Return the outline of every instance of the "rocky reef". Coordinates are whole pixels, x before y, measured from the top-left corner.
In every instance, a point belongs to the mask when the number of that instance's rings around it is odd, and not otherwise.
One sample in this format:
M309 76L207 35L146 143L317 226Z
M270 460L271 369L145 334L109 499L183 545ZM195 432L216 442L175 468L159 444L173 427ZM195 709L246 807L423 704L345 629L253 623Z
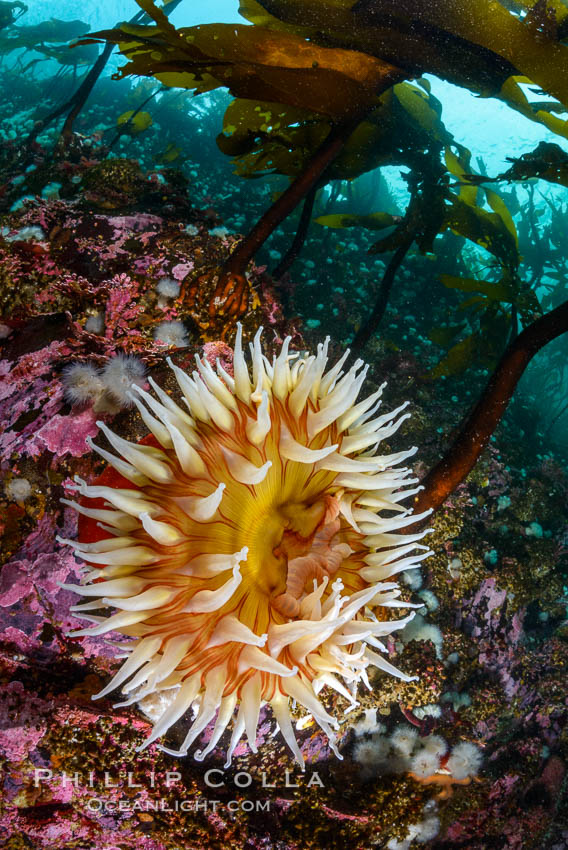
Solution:
M567 739L568 595L568 476L551 453L528 460L502 426L473 472L433 519L429 542L434 552L420 570L403 574L410 600L424 605L420 616L398 636L389 638L389 652L400 668L419 679L408 684L378 673L356 709L346 715L343 697L326 697L342 718L337 761L318 727L299 720L297 734L307 762L305 774L292 764L267 710L261 716L258 735L266 744L256 756L242 743L230 769L223 769L222 746L203 765L189 758L175 760L154 747L140 755L135 752L159 706L113 708L111 698L91 702L116 667L113 648L102 638L67 636L79 623L68 610L76 598L59 584L76 580L81 562L55 538L76 536L76 514L61 503L75 474L91 481L105 466L89 448L101 418L130 440L141 439L147 431L123 390L134 370L142 384L149 375L171 391L165 357L188 367L196 352L229 368L234 319L213 309L214 271L241 239L225 230L213 207L202 210L188 206L186 189L166 172L145 174L134 160L98 162L82 156L50 176L62 186L58 198L31 198L3 216L0 240L0 419L2 571L0 577L0 756L3 768L0 836L6 848L138 848L160 850L179 848L361 848L489 848L561 850L568 846L568 821L565 804ZM388 402L394 406L410 398L412 414L395 443L420 445L419 476L434 464L457 421L451 394L420 378L424 368L412 353L376 342L371 345L374 382L388 379ZM248 339L264 324L269 348L290 332L296 348L311 347L321 329L300 320L285 320L276 287L263 268L251 266L242 320Z

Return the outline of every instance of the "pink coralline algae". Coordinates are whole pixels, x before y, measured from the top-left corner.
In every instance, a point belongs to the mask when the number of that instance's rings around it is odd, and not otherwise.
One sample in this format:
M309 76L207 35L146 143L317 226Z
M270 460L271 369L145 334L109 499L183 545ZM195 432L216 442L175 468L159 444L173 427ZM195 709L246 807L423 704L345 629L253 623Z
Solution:
M98 433L98 427L96 423L97 416L90 407L73 415L64 416L57 414L47 423L39 429L36 435L36 441L42 441L47 449L59 458L67 453L74 457L80 457L91 451L86 441L88 437L94 438Z
M1 632L2 617L0 617L0 641L20 643L19 636L22 632L38 651L43 643L42 633L46 623L57 629L54 633L52 628L51 641L58 633L60 640L69 631L79 627L81 623L69 610L75 601L73 594L60 588L60 583L75 582L80 579L80 564L66 548L54 543L53 538L48 550L33 554L26 545L5 563L0 574L0 609L4 610L12 631ZM85 657L112 657L114 651L100 638L94 638L82 644L81 649ZM36 539L33 549L47 549L47 545ZM73 530L65 522L62 529Z
M24 560L11 561L4 565L0 579L0 607L10 607L22 599L28 598L31 611L37 611L40 604L41 591L45 591L49 595L57 594L59 582L63 582L68 575L77 575L78 570L73 560L68 557L65 552L59 553L40 554L34 561Z
M149 239L159 232L162 225L162 219L152 215L141 215L139 216L111 216L106 218L102 216L96 216L95 220L103 224L107 223L113 228L111 238L108 243L100 248L99 255L101 260L106 261L116 258L121 255L128 255L129 251L125 244L135 233L143 245L147 244Z
M18 553L19 558L31 559L40 554L52 552L55 535L60 532L56 521L62 522L61 532L63 536L68 537L76 535L77 531L77 515L72 509L65 509L62 517L49 513L44 513L39 519L35 528L27 537Z
M496 579L490 578L482 582L473 598L465 605L460 616L476 642L479 650L479 663L485 668L500 676L507 698L512 698L518 689L518 683L512 678L510 670L523 635L522 625L525 611L513 609L511 613L507 613L507 590L497 588Z
M6 459L15 451L35 457L41 453L42 447L38 447L35 442L38 430L49 423L52 417L58 413L62 404L62 390L54 376L53 369L56 358L69 355L72 351L67 344L62 342L53 342L40 352L24 355L17 360L15 366L4 378L0 388L0 420L2 424L3 432L0 436L0 455ZM23 415L37 409L37 416L27 425L18 430L13 427Z
M52 710L52 703L27 692L21 682L15 681L5 686L0 693L0 753L11 762L19 762L35 749L47 731L47 718Z
M172 269L172 275L175 280L181 281L191 272L194 267L194 262L188 262L186 263L179 263L175 265Z
M5 369L0 385L0 419L3 431L0 435L0 457L7 461L15 450L24 456L37 457L48 449L57 458L68 454L79 457L89 452L85 438L95 436L98 430L91 410L74 410L67 414L61 414L63 403L63 391L55 366L58 359L71 357L73 349L65 342L54 342L43 349L20 357L10 372ZM17 427L21 418L33 411L38 412L22 429Z
M203 352L205 357L214 370L218 359L224 370L231 376L233 375L233 350L225 343L221 341L208 343L203 346Z
M161 217L150 214L140 213L136 215L110 216L106 219L114 228L113 238L118 239L124 236L129 236L134 233L144 233L150 232L153 234L160 231L164 220Z
M163 257L156 258L151 256L146 256L136 259L133 263L132 268L135 273L139 275L148 275L158 279L167 274L167 260Z
M122 337L132 336L132 324L140 312L140 307L138 303L139 285L126 274L121 274L108 282L108 298L105 309L105 337L117 341Z

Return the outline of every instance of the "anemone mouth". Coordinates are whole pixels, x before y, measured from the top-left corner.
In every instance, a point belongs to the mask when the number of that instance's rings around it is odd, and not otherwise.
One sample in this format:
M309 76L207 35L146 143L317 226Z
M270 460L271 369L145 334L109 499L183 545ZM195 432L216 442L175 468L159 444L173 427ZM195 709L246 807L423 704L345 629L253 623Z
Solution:
M377 446L402 424L405 406L375 417L383 387L356 404L367 370L359 360L345 375L341 370L347 354L326 373L327 339L314 356L289 354L289 337L271 365L261 352L259 330L252 347L252 379L242 351L241 328L238 324L232 376L197 357L192 377L171 362L186 410L151 380L154 396L133 384L130 396L152 436L134 445L98 423L117 455L93 444L120 477L113 485L75 480L81 503L67 502L102 531L68 542L87 564L81 586L63 585L90 599L71 610L95 625L71 633L76 636L121 632L135 640L119 645L128 658L97 698L121 686L127 705L168 690L171 702L140 749L159 739L191 706L197 711L185 739L176 755L185 755L201 733L215 720L207 747L194 753L199 760L210 753L233 718L227 764L243 733L254 751L260 707L268 702L288 746L300 764L304 762L291 725L290 697L311 714L327 735L336 755L336 722L317 696L324 687L338 692L354 708L359 682L369 687L367 669L371 664L406 681L410 678L387 662L381 637L403 627L414 614L391 620L391 609L419 607L403 601L393 576L428 556L428 548L417 542L426 534L395 533L419 519L399 504L417 491L411 469L398 467L415 449L391 455L376 455ZM102 608L116 609L108 618L92 613Z

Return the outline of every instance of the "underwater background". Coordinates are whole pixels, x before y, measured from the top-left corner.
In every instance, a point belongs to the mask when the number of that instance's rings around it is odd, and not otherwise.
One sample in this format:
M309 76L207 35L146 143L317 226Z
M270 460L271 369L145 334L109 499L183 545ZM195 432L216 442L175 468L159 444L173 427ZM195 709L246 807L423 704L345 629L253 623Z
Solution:
M0 6L0 594L0 839L4 847L172 850L180 848L503 848L568 849L568 468L568 4L563 0L399 0L197 0L28 3L1 1ZM388 655L412 682L376 670L351 711L341 695L323 690L321 700L339 719L338 760L319 726L292 706L305 773L293 761L266 706L260 711L256 754L243 740L226 770L227 731L206 761L174 757L156 747L135 751L165 707L114 706L115 695L91 701L117 671L116 650L104 635L69 636L84 625L72 609L82 561L64 541L77 538L77 515L69 506L76 476L95 483L106 466L90 441L107 447L99 422L136 444L148 434L129 389L155 381L176 397L167 359L191 374L197 355L232 378L237 321L248 344L263 325L263 346L269 362L289 335L291 351L314 353L329 335L330 364L352 349L346 369L360 356L368 365L368 393L385 382L385 410L408 405L411 416L385 438L381 453L419 447L409 464L424 488L415 499L415 512L431 509L428 558L398 575L404 599L419 613L387 642ZM166 733L170 746L184 739L183 718ZM223 773L221 788L206 784L208 767ZM210 722L199 741L204 745L214 733Z

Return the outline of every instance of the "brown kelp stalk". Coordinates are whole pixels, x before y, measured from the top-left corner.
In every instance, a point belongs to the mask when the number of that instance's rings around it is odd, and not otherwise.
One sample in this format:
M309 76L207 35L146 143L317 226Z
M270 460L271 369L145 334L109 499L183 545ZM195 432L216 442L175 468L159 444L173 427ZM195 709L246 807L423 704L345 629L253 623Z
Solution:
M478 402L462 426L452 446L439 463L430 471L422 482L424 489L415 499L414 508L417 513L430 508L436 510L471 471L502 417L518 382L533 356L544 346L562 334L568 332L568 302L565 302L529 326L509 343Z
M351 356L356 357L377 329L383 317L387 307L391 290L398 268L415 239L415 233L408 233L391 258L386 268L380 284L378 295L372 312L367 321L358 330L351 345Z
M107 156L114 146L123 135L128 134L129 129L134 126L134 120L136 117L143 109L149 101L156 97L159 92L163 90L161 85L144 100L139 105L132 113L132 114L124 124L118 130L116 134L108 146Z
M27 146L31 145L42 131L61 115L67 114L64 129L60 137L68 139L71 131L73 122L89 96L96 82L106 65L114 47L112 44L107 44L89 72L75 93L65 102L36 123L27 140Z
M370 316L361 326L354 337L351 347L352 355L356 357L377 329L385 314L397 270L414 242L416 242L421 251L432 250L432 242L446 226L446 206L447 186L446 171L440 160L441 150L438 145L434 145L426 152L413 150L408 152L406 163L412 170L407 178L411 195L404 217L394 232L371 247L369 253L374 254L395 249L386 269L379 287L376 301Z
M314 185L305 197L299 222L294 238L288 250L274 271L272 276L275 280L279 280L283 275L289 269L300 252L302 248L306 238L310 223L315 199L318 187Z
M216 305L218 315L220 310L224 315L234 315L238 304L242 304L244 292L249 291L245 275L246 267L255 254L274 230L295 208L317 183L330 164L337 158L348 139L369 111L369 106L340 123L333 125L328 135L304 169L271 206L229 257L222 268L212 303Z
M37 123L28 137L27 142L28 147L45 128L62 115L66 113L66 118L58 141L68 145L72 136L74 123L81 110L84 106L109 59L115 45L109 42L105 46L103 50L77 90L67 101L55 109ZM140 11L128 21L129 25L141 24L146 16L146 12ZM171 0L167 7L166 15L170 15L182 0Z
M95 84L107 63L113 48L108 50L109 45L107 44L91 69L83 82L67 104L66 108L70 108L61 131L60 138L60 142L68 144L72 138L74 122L85 104Z

